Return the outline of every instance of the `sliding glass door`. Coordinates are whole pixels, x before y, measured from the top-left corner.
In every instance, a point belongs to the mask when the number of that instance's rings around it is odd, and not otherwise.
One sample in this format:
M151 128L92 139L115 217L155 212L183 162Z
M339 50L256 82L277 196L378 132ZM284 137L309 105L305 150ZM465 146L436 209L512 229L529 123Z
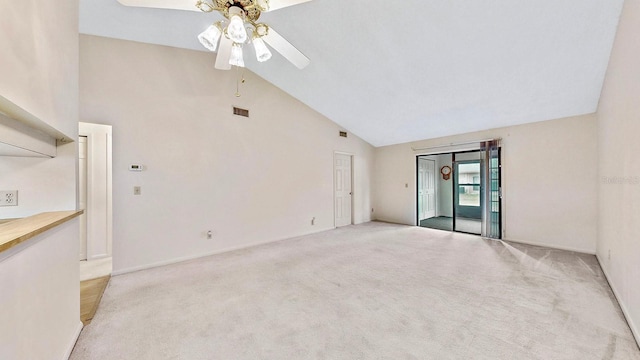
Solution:
M454 160L454 187L453 191L454 195L454 231L481 235L482 229L482 206L484 202L482 170L482 163L480 158L481 152L468 152L470 153L454 154L457 158L462 158L467 160Z
M501 148L498 140L481 141L474 150L417 156L416 168L417 180L417 226L474 234L489 238L498 239L502 237L501 222L502 200L501 181Z

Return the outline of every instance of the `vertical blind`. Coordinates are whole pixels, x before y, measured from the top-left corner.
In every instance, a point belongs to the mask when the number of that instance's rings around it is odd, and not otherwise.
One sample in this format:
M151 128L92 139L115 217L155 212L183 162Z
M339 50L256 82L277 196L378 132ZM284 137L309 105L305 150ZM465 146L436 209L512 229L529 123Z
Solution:
M497 239L501 239L501 186L500 139L481 142L481 148L484 156L483 177L485 185L483 189L484 193L484 199L482 219L482 236L488 238Z

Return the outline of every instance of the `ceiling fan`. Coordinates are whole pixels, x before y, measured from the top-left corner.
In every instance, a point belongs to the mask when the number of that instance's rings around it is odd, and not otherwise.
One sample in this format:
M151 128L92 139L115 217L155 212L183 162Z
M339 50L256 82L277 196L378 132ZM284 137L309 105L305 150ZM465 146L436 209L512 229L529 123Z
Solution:
M223 70L230 70L232 65L244 67L243 46L252 42L256 54L257 60L261 62L269 60L272 55L265 43L269 45L297 67L303 69L310 63L309 59L267 24L257 22L261 13L275 10L307 2L312 0L117 0L123 5L128 6L196 11L209 13L215 11L219 12L225 19L218 21L211 25L198 36L200 43L209 50L217 52L215 68Z

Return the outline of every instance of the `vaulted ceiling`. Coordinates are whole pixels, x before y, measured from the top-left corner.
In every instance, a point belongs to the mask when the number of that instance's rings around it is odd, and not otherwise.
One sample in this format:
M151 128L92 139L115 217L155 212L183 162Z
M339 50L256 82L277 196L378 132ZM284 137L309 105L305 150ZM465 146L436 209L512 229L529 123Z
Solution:
M348 1L314 0L309 2L263 14L261 20L274 28L311 59L311 65L300 71L276 53L269 62L259 63L249 55L245 57L249 69L373 145L380 146L596 112L623 0L539 0L535 1L497 0L474 1L464 0ZM185 11L124 7L114 0L81 0L80 33L89 34L204 51L195 36L220 17L217 13L208 14Z

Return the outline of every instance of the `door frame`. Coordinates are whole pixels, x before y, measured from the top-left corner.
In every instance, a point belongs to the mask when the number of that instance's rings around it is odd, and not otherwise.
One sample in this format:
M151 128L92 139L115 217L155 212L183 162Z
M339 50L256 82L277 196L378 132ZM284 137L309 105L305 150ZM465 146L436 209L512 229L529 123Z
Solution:
M336 155L345 155L349 157L351 166L350 167L351 174L350 178L351 182L351 194L350 198L351 206L351 215L350 213L351 221L351 225L355 224L354 223L354 173L354 154L349 152L338 151L334 151L332 164L333 193L333 214L334 212L333 225L334 229L337 228L336 215L336 170L336 164L335 166Z
M84 210L86 211L80 216L80 242L79 261L87 261L87 247L88 243L87 238L88 234L87 213L87 200L88 191L87 187L88 183L88 169L89 153L88 148L89 140L87 136L80 134L78 136L79 151L78 156L78 186L77 209ZM84 157L84 164L81 168L80 163L82 154ZM84 199L84 204L82 205L82 199Z
M87 257L88 261L112 256L113 222L112 207L112 127L108 125L95 124L80 122L78 136L87 136L87 182L86 186L87 194L86 214L87 228ZM104 146L96 146L100 141Z

